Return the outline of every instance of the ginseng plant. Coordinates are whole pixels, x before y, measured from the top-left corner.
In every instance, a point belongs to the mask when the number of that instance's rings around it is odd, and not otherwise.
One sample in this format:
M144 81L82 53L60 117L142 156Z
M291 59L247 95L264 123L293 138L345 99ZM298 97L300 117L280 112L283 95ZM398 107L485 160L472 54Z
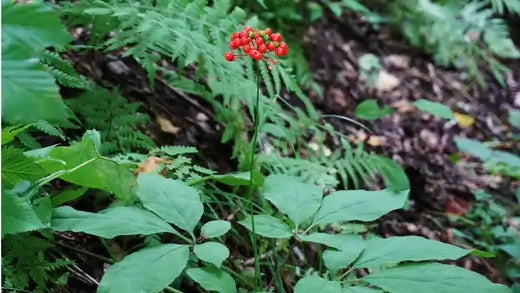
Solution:
M232 62L238 58L250 56L255 62L266 62L268 69L272 69L270 63L275 66L278 62L277 57L288 54L288 45L282 41L282 35L279 33L273 33L269 27L262 30L254 29L250 26L245 26L243 30L239 32L233 32L230 39L230 51L225 52L224 56L226 60ZM253 180L253 174L255 162L255 150L260 122L259 117L260 77L260 70L258 64L255 64L256 70L256 97L253 112L254 131L250 146L250 171L248 195L248 205L252 223L251 222L252 230L250 234L254 256L255 272L255 279L254 288L256 292L259 285L261 285L260 272L260 266L258 253L254 219L253 194L254 187ZM236 54L232 51L236 50Z

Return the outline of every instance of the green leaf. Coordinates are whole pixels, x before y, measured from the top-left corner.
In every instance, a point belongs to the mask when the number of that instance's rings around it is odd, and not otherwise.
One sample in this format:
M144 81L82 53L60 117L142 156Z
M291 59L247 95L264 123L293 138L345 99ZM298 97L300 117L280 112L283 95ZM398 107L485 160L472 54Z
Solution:
M54 230L59 231L65 231L82 232L106 238L112 238L119 235L134 235L138 234L147 235L158 233L167 232L177 234L177 232L164 221L152 213L135 207L115 207L106 209L96 213L85 212L76 210L69 206L64 206L53 209L53 212L51 225Z
M2 201L1 209L2 213L1 230L2 235L33 231L38 229L45 228L45 226L37 215L28 199L20 197L12 192L6 190L2 190L1 203Z
M454 139L455 142L457 147L460 151L467 152L479 158L483 161L484 161L490 158L492 154L492 151L486 146L482 143L476 140L455 136Z
M43 224L47 227L50 227L51 218L52 214L52 206L51 201L49 196L43 196L33 201L34 210Z
M518 261L520 261L520 240L518 237L514 242L500 245L499 244L498 248L504 251L515 258Z
M435 263L427 263L423 264L415 264L405 265L373 273L363 278L363 280L390 292L409 293L414 293L418 292L425 293L437 293L441 292L446 293L474 292L485 293L513 293L510 289L503 285L490 282L487 278L479 274L459 267Z
M520 110L510 109L509 110L509 121L512 126L520 129Z
M296 284L294 289L294 293L337 293L342 291L341 288L340 282L334 281L329 281L314 275L310 276L307 276L299 280Z
M228 232L231 228L231 224L227 221L221 220L215 220L205 223L201 228L201 235L204 235L205 238L212 238L219 237L223 235Z
M323 252L322 257L325 264L330 271L334 274L338 271L349 266L356 258L360 254L363 249L362 247L355 247L354 245L352 250L344 250L328 249Z
M366 287L352 286L348 287L344 287L342 291L342 293L383 293L383 291Z
M193 280L199 284L204 290L211 291L215 291L223 293L236 293L236 284L232 277L228 274L216 268L212 267L204 267L202 268L193 268L186 270L187 275Z
M323 244L335 248L339 250L349 250L358 251L357 256L363 250L365 245L360 235L350 234L337 234L321 233L318 232L307 235L300 235L299 238L304 241L309 242L313 242Z
M188 232L192 233L195 227L198 223L203 213L203 205L197 190L181 181L177 180L168 179L158 175L144 173L140 173L137 180L139 185L137 195L143 204L145 208L149 209L167 221Z
M38 53L47 47L52 46L62 47L73 39L61 22L58 14L54 12L50 6L42 2L38 1L33 3L23 4L10 4L2 3L2 46L10 46L14 44L23 45L23 49L28 51L31 50L31 55L37 57L33 53Z
M406 261L444 260L447 259L454 260L471 253L471 250L463 249L459 247L428 239L416 236L404 236L400 237L378 238L371 239L366 241L366 248L354 264L354 268L372 268L387 265L391 265Z
M377 167L379 171L383 177L387 187L394 191L401 191L410 189L410 185L409 180L405 172L401 166L393 160L389 158L381 156L373 156L377 163Z
M1 174L3 183L8 183L12 186L15 186L19 181L24 180L34 182L42 177L46 174L42 168L41 168L35 163L24 155L23 150L15 148L10 147L2 149L1 161L2 165Z
M255 230L256 234L271 238L288 238L292 236L292 232L290 227L279 219L271 216L265 215L254 215ZM249 216L238 223L245 227L250 231L252 231L252 226L251 217Z
M215 175L210 176L215 180L224 184L231 186L246 186L250 185L250 177L251 172L243 172L239 173L234 173ZM252 181L253 185L257 186L261 185L263 181L263 177L261 173L257 171L253 171L253 176Z
M74 144L68 147L55 147L46 154L45 159L40 162L40 166L50 173L59 172L63 170L68 170L83 165L74 171L60 176L61 179L84 187L104 189L114 193L118 198L127 199L131 197L133 188L137 185L134 176L128 169L109 159L100 156L99 151L99 132L89 130L84 135L81 141Z
M297 227L303 222L309 219L316 211L319 208L323 194L323 190L321 187L311 184L303 183L296 177L284 175L272 175L267 177L264 183L262 195L282 212L288 215Z
M95 7L93 8L89 8L82 11L86 14L93 15L108 15L113 13L113 10L108 8L103 8Z
M230 253L228 248L224 245L220 243L216 242L206 242L201 244L195 245L194 250L195 255L200 259L206 262L213 264L217 267L220 267L223 261L228 258Z
M81 187L73 186L62 191L58 194L52 198L52 206L55 207L59 206L67 202L78 198L82 196L89 189L86 187Z
M423 111L427 112L435 116L446 119L455 119L455 117L451 109L447 106L443 104L436 102L429 101L424 99L419 99L412 103L414 105L419 109Z
M386 189L375 191L358 190L340 191L332 193L324 198L321 207L314 216L313 225L320 224L325 224L342 221L372 221L393 210L402 208L408 196L408 190L396 192Z
M375 120L385 116L394 112L394 110L387 105L385 105L381 108L377 105L377 100L372 99L368 99L359 104L356 108L354 112L359 118L366 120Z
M172 282L184 269L187 263L189 256L189 247L185 245L171 244L163 244L155 247L143 249L127 256L121 261L111 266L105 273L100 282L99 287L97 292L101 293L108 292L159 292Z
M22 132L26 129L32 126L32 124L16 124L18 125L14 125L2 128L2 133L1 144L4 145L12 141L18 134Z

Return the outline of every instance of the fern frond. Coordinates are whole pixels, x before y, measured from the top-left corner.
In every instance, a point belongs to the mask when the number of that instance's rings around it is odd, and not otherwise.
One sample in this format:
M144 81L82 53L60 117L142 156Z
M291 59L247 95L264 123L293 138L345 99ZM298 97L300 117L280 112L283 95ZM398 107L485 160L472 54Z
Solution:
M188 146L163 146L161 147L155 148L150 151L150 154L154 154L163 153L170 156L175 156L185 154L199 153L196 147Z
M40 56L41 62L46 65L50 72L56 79L59 83L67 87L83 89L91 89L91 84L85 77L78 74L69 62L61 58L60 54L48 50L44 50Z

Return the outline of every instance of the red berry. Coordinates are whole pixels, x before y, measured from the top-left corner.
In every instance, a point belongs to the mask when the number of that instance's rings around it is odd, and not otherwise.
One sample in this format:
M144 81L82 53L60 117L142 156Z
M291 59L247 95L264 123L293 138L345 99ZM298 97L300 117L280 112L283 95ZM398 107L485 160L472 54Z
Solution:
M273 43L272 42L268 42L270 43L267 43L267 48L270 52L271 51L275 50L275 47Z
M270 39L275 42L279 42L283 39L282 38L281 34L277 33L276 34L272 34L270 35Z
M284 42L280 42L279 45L279 47L283 48L287 48L287 44Z
M285 47L283 48L284 52L283 50L283 55L287 54L288 52L288 47Z
M275 54L278 56L280 56L284 55L284 49L280 47L278 47L277 49L276 47Z
M256 53L257 52L256 49L251 49L248 53L250 57L254 58L254 56Z
M265 34L267 35L271 35L272 34L272 30L269 28L265 28L267 29L264 29Z
M254 53L253 59L258 60L262 59L262 55L263 56L261 52L257 51L255 51L255 55Z
M246 26L244 29L244 31L249 32L249 31L253 31L253 28L250 26Z
M226 52L225 52L224 56L227 61L231 61L235 60L235 57L233 53L234 52L228 51Z
M230 43L230 49L234 50L234 49L238 48L237 47L233 41L231 42Z
M247 38L248 36L248 32L245 31L241 31L239 34L240 37L243 38Z
M232 37L231 35L231 40L232 40L239 37L239 33L237 32L233 32Z
M262 44L258 46L258 51L262 53L266 52L267 50L267 49L266 45Z
M260 37L259 37L255 39L255 42L257 46L258 46L264 43L264 40Z
M272 67L270 66L268 66L268 70L272 70Z
M242 49L245 53L248 53L252 48L251 46L246 44L246 45L243 46Z
M267 59L264 61L269 62L272 60L270 58L265 58Z
M260 37L260 33L257 31L255 31L253 36L255 39L259 37Z
M251 43L251 38L243 37L241 37L240 40L241 45L244 45L249 43L250 41Z
M234 47L237 48L241 46L241 42L240 38L237 38L232 41Z

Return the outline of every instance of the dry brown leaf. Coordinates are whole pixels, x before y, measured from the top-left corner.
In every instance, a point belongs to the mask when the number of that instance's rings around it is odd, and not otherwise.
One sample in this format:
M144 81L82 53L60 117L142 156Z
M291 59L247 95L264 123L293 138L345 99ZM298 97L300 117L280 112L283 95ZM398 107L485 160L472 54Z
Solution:
M155 156L150 156L142 162L140 164L133 172L136 177L139 173L149 173L153 172L158 168L160 167L160 162L165 163L171 163L172 161L168 159L164 158L160 158Z
M410 65L410 57L405 55L390 55L384 58L385 63L386 63L391 66L398 69L407 69Z
M471 205L469 202L462 198L450 195L448 198L448 200L445 205L445 212L450 214L459 215L459 216L463 215L470 209Z
M156 117L156 121L159 125L162 131L165 132L170 133L175 135L176 134L180 131L180 128L173 125L170 120L167 119L160 115L157 115Z
M402 113L410 112L414 111L415 107L407 100L403 99L395 102L391 104L391 107L397 110L397 112Z
M384 70L381 70L378 75L378 77L376 83L376 88L380 91L390 91L397 87L399 85L400 81L398 78Z
M370 136L368 140L368 144L372 146L377 147L383 145L384 139L383 137L377 136Z

